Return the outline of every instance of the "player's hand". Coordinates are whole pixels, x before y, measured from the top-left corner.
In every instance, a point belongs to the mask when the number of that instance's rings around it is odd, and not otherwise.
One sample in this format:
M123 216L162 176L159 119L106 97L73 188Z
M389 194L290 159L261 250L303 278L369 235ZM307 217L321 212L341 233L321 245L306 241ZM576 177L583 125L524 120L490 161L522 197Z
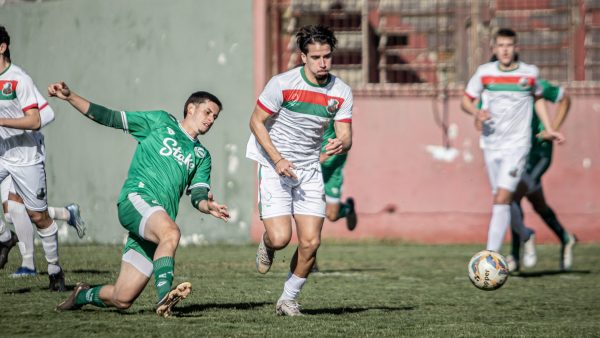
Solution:
M340 154L343 152L343 144L341 140L337 138L332 138L334 139L328 139L328 144L325 145L325 153L330 156Z
M559 144L565 143L566 139L560 132L544 130L536 135L537 138L550 141L555 141Z
M48 92L49 96L53 97L57 97L63 100L66 100L70 97L71 93L70 88L63 82L58 82L56 83L50 84L48 87Z
M325 153L320 153L319 162L322 163L324 162L329 158L331 157Z
M297 177L294 172L293 169L295 169L295 165L291 162L288 160L284 158L280 159L275 165L275 169L278 175L292 178L297 179Z
M214 202L214 197L212 193L210 191L208 194L208 210L210 214L214 217L224 220L226 222L228 222L230 218L229 211L228 213L228 208L226 205L222 205L215 201Z
M484 122L490 119L491 119L491 117L489 113L486 109L481 109L480 111L479 109L475 115L475 126L478 131L482 131Z

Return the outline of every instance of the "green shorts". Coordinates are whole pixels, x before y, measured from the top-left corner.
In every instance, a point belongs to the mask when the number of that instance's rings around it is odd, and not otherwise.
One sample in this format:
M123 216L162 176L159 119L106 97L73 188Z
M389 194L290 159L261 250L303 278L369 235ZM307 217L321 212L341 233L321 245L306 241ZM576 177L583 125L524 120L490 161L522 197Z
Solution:
M343 169L345 165L347 157L347 154L343 154L339 155L334 155L326 160L321 165L325 189L326 199L327 203L338 203L341 197L343 180Z
M540 188L541 182L541 178L551 165L553 147L551 142L541 142L537 143L534 143L529 153L525 171L522 177L522 181L527 184L529 193Z
M148 277L152 274L152 263L157 244L147 240L143 236L147 219L155 212L160 210L165 211L163 207L152 197L140 195L136 193L130 193L125 200L121 201L118 205L118 214L119 220L122 226L129 231L129 235L123 251L123 260L131 264Z

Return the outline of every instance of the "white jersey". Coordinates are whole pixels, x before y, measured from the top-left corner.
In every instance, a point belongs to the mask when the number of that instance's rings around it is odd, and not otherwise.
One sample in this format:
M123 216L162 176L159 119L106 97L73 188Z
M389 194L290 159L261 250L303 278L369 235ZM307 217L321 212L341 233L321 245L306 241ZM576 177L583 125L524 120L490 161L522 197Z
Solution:
M4 72L0 74L0 118L20 118L24 116L24 112L30 109L39 109L42 127L53 121L54 117L54 112L49 106L47 102L33 83L32 79L18 66L11 64ZM27 165L31 165L42 162L45 157L43 135L38 131L14 129L12 128L0 127L0 160L7 164L18 166Z
M266 124L269 135L275 147L283 157L292 162L297 168L306 168L319 165L319 157L323 135L331 120L351 123L352 115L353 98L351 88L336 76L332 75L326 84L320 85L309 82L304 73L304 67L298 67L275 76L270 80L257 100L257 105L271 115ZM246 156L266 166L275 166L252 133L247 146Z
M508 71L500 70L498 61L481 65L470 80L464 93L472 99L481 98L482 108L489 111L491 119L485 123L480 140L480 146L484 149L504 149L524 147L530 147L531 137L531 121L533 112L534 96L541 96L543 89L539 82L539 71L536 66L519 62L516 69Z

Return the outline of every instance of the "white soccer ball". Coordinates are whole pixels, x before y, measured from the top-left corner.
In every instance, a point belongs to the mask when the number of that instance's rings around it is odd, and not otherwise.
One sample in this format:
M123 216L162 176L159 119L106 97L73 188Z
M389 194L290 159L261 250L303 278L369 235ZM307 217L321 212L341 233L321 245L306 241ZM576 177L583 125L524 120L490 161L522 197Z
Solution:
M468 265L468 271L469 277L474 286L482 290L490 291L498 289L506 282L509 272L508 266L504 257L498 253L488 250L484 250L475 254L471 259Z

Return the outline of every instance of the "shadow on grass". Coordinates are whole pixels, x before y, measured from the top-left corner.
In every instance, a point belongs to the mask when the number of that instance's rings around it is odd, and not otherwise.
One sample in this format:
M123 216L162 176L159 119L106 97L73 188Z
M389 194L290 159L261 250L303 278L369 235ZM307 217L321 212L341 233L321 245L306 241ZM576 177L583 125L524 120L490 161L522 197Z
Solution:
M12 290L8 290L3 293L5 294L22 294L29 293L33 290L29 287L25 288L23 288Z
M201 315L200 313L206 310L211 309L229 309L246 310L250 310L268 305L273 305L273 302L246 302L242 303L220 303L198 304L193 304L181 306L177 306L173 308L173 317L193 317ZM140 310L139 313L149 312L147 310Z
M413 306L393 307L381 306L383 307L367 307L349 308L345 307L341 308L335 308L313 309L308 309L302 310L302 313L309 315L319 315L326 314L341 315L353 313L358 313L373 310L381 310L386 312L405 311L411 311L417 308Z
M73 270L65 270L66 273L85 274L106 274L114 272L112 271L105 270L87 269L75 269Z
M534 278L554 275L569 274L589 274L592 272L589 270L573 270L569 271L557 270L544 270L542 271L523 272L515 273L516 274L511 273L511 276L517 277L528 278Z
M315 273L320 273L324 274L331 273L350 273L371 272L378 272L387 271L387 269L381 268L351 268L347 269L319 269L319 271L312 272Z

